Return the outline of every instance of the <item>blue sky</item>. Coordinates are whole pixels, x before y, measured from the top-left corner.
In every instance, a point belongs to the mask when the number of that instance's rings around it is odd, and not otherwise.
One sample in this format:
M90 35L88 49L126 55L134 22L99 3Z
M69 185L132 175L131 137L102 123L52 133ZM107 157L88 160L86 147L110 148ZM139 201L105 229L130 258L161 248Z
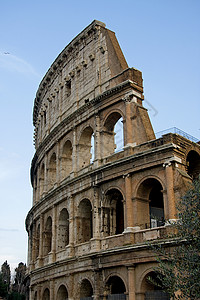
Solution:
M0 199L1 203L0 218L0 266L6 259L13 269L21 261L26 262L27 244L27 238L24 226L25 217L32 204L32 192L29 177L30 164L34 151L33 142L32 112L34 99L39 83L54 60L65 46L81 31L95 19L105 22L107 27L115 32L124 54L130 67L135 67L143 72L145 100L144 104L148 109L155 132L175 126L200 139L199 109L200 105L200 17L200 0L125 0L77 1L59 0L55 1L47 0L8 0L0 2L0 129Z

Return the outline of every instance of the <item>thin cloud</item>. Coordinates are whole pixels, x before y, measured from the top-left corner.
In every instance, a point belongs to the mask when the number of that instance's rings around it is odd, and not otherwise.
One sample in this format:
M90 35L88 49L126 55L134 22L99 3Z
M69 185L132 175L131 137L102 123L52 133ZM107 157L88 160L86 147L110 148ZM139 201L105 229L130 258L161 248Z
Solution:
M10 228L12 229L6 228L0 228L0 231L7 232L19 232L19 230L17 229Z
M7 70L8 71L21 73L26 74L30 74L38 77L41 78L40 74L38 74L32 66L27 62L21 58L9 53L1 52L0 55L0 68L3 68Z

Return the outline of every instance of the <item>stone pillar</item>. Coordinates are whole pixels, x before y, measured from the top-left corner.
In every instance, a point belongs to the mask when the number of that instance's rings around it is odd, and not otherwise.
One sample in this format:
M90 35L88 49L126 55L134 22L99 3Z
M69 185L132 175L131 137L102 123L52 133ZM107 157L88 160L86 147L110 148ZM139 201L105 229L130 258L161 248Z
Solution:
M168 204L167 213L165 216L166 219L172 220L176 219L176 210L175 203L174 186L173 169L171 162L167 162L169 163L164 163L163 165L165 168L165 172L167 187L167 192Z
M48 179L47 164L47 155L45 155L44 162L44 185L43 192L46 193L48 189Z
M75 229L74 220L75 220L74 215L74 200L72 194L69 198L69 208L70 206L69 211L69 242L70 252L70 256L73 256L74 254L74 227Z
M101 148L100 133L100 119L99 115L96 115L95 118L95 123L96 127L95 132L95 143L94 147L95 151L95 160L100 160L101 158Z
M50 282L50 300L54 300L55 299L54 294L54 282L52 279Z
M59 147L59 143L57 140L56 147L56 187L57 185L61 180L61 176L62 176L60 165L62 164L60 164L59 153L60 153L59 149L60 151Z
M39 168L38 166L37 171L37 180L36 184L37 186L35 199L35 203L39 201L40 199L40 180L39 176L40 178Z
M126 174L125 176L124 174L125 182L126 200L126 219L126 231L129 231L130 228L133 228L134 224L133 215L133 211L132 194L132 185L131 178L130 174Z
M74 128L73 131L73 146L72 161L72 165L73 167L72 172L76 173L77 172L78 162L78 157L77 153L78 149L76 148L78 148L77 141L77 137L76 128Z
M126 111L126 120L125 124L126 128L124 131L126 137L125 146L131 145L133 142L133 135L132 131L133 131L132 125L131 114L131 103L128 98L126 98L124 99Z
M51 254L51 261L53 262L55 261L56 249L56 244L57 232L56 228L57 230L57 208L54 204L53 208L53 212L52 225L52 239Z
M40 216L40 233L39 248L39 263L40 267L42 265L43 253L43 240L44 224L44 217L42 213Z
M132 266L128 266L128 288L129 296L129 300L134 300L136 299L135 292L135 267L134 265Z
M99 238L100 234L99 221L99 216L98 212L99 204L99 187L95 186L93 187L94 195L94 203L93 218L94 222L93 223L93 237L95 238Z

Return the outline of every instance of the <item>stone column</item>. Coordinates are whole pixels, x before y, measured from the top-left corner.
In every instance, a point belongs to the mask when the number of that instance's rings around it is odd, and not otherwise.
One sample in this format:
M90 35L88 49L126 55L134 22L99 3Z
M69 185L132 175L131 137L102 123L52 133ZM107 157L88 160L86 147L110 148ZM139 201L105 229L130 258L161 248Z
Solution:
M53 208L53 212L52 225L52 243L51 250L52 248L51 253L52 255L51 259L53 263L55 261L56 249L56 245L57 229L56 231L57 227L57 208L54 204Z
M133 142L132 124L131 115L131 103L128 98L125 98L124 101L125 101L126 115L126 123L125 121L126 130L124 130L125 135L126 133L126 138L125 145L127 145L127 146L132 144Z
M44 223L44 217L42 213L40 216L40 233L39 248L39 263L40 267L42 265L43 253L43 239Z
M136 299L135 292L135 267L133 264L132 266L128 266L128 284L129 300L134 300Z
M55 299L54 294L54 282L52 279L50 282L50 300L54 300Z
M101 158L101 148L100 133L100 119L99 115L96 115L95 118L95 123L96 127L95 132L95 143L94 147L95 151L95 160L100 160Z
M48 179L47 164L47 155L45 155L44 162L44 183L43 192L46 193L48 189Z
M166 219L172 220L176 219L176 210L175 203L174 186L173 169L171 162L167 162L169 163L164 163L163 165L165 168L165 172L167 187L167 193L168 203L167 214L165 215Z
M73 168L72 170L75 174L77 171L78 164L78 160L77 157L78 159L77 150L78 152L77 146L78 148L77 141L77 135L76 128L74 128L73 131L73 146L72 161L72 167L73 165L72 169Z
M126 231L129 231L130 228L133 228L134 224L133 215L133 211L132 194L132 185L131 178L130 174L126 174L125 176L124 174L125 182L126 200L126 219Z
M60 158L59 160L60 154L59 143L57 140L56 147L56 187L61 180L61 174L62 176L61 171L60 164L61 166L60 162Z
M74 226L75 228L74 223L74 203L73 199L74 201L72 194L69 198L69 208L70 206L69 213L69 240L70 252L70 256L73 256L74 254Z
M99 222L99 216L98 212L99 204L99 188L98 186L94 186L93 191L94 189L94 203L93 218L94 222L92 223L94 224L93 235L94 238L99 238L100 233Z

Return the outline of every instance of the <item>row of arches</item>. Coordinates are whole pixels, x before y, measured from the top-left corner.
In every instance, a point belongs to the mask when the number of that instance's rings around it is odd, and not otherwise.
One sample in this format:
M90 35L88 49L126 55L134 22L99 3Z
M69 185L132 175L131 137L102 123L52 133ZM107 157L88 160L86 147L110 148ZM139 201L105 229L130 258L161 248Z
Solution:
M104 295L105 295L107 299L122 299L120 300L126 299L126 289L125 285L123 281L120 277L116 276L111 276L106 283L105 291ZM91 282L87 279L83 279L79 285L78 287L79 291L79 298L77 299L84 300L92 300L94 295L94 289ZM67 287L63 284L61 284L58 289L55 300L63 300L63 299L67 300L69 297L69 295ZM50 300L50 290L51 289L47 288L43 291L42 300ZM34 300L38 300L37 290L34 295ZM121 298L114 298L114 295L115 297L117 296Z
M151 271L146 274L142 280L139 289L140 299L145 300L157 299L170 300L168 294L163 291L162 286L157 274L153 271ZM117 300L126 300L129 293L128 288L121 277L117 275L113 275L108 278L105 284L103 293L96 298L101 299L105 299L112 300L110 299ZM94 299L94 296L96 292L94 287L90 280L84 278L76 287L79 295L76 296L76 299L85 300L90 300ZM68 289L65 284L61 284L58 289L56 293L55 300L61 300L74 299L73 295L70 295L71 291L68 292ZM50 300L50 290L47 286L43 292L42 296L42 300ZM34 300L38 300L37 290L34 294ZM101 284L99 281L99 288Z
M45 256L52 251L52 239L56 240L55 251L63 250L70 242L70 232L73 232L72 236L74 236L72 243L79 244L87 242L95 236L97 230L102 238L115 235L122 234L125 228L125 220L126 216L125 205L125 200L124 196L120 190L116 188L111 188L105 193L103 201L97 209L96 216L92 201L84 197L75 208L75 214L68 210L67 207L63 207L54 221L56 225L56 230L53 231L53 218L51 214L44 220L43 228L40 228L40 221L37 225L35 229L32 229L32 239L34 242L35 254L33 258L34 259L38 257L40 251L44 257ZM148 178L141 183L138 189L137 195L138 203L138 210L143 212L138 214L137 221L139 226L144 229L146 228L163 226L165 222L165 210L163 198L163 188L160 182L154 178ZM96 218L98 218L99 228L95 227ZM70 227L70 218L73 219L73 226ZM42 250L38 249L42 246ZM139 215L141 216L139 220Z
M41 162L38 175L39 183L37 181L37 176L35 182L35 188L39 187L39 196L41 197L44 191L45 185L50 190L58 180L58 172L61 180L65 178L73 171L75 163L79 170L91 164L97 157L96 153L97 143L100 143L100 141L97 142L96 134L90 124L84 128L80 134L77 145L73 145L73 143L69 138L65 141L61 148L60 154L59 158L55 151L52 152L47 162ZM108 156L122 149L124 145L123 122L122 115L118 112L112 112L107 118L104 124L102 132L103 136L103 144L104 146L100 152L102 153L104 157ZM57 165L59 160L59 166ZM98 146L101 148L101 145Z

